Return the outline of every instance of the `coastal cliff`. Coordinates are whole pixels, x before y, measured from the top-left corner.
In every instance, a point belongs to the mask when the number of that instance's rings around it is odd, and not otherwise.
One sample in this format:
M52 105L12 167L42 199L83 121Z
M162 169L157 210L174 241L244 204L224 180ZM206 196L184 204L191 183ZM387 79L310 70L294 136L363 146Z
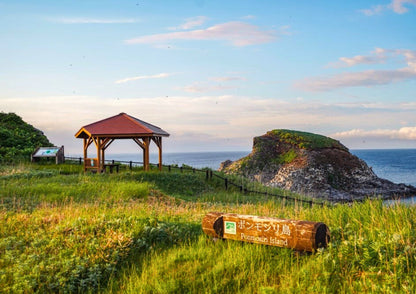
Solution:
M222 163L219 170L229 174L238 174L260 182L267 186L278 187L314 197L332 201L349 200L357 200L369 197L380 197L384 199L416 195L416 188L405 184L396 184L385 179L379 178L365 162L349 152L348 148L336 140L320 135L304 132L279 129L254 138L252 151L249 155L234 162L228 161Z

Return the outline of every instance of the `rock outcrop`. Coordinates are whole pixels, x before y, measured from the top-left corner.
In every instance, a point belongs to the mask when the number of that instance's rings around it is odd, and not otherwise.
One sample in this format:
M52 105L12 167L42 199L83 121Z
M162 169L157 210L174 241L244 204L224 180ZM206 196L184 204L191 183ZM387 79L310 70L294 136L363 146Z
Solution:
M379 178L365 162L349 152L347 148L338 141L324 136L304 132L285 130L274 130L253 139L253 151L249 155L234 162L226 161L221 165L220 170L226 173L232 173L239 174L272 187L278 187L314 197L332 201L353 200L358 200L368 197L380 197L384 199L416 195L416 188L405 184L395 184L385 179Z

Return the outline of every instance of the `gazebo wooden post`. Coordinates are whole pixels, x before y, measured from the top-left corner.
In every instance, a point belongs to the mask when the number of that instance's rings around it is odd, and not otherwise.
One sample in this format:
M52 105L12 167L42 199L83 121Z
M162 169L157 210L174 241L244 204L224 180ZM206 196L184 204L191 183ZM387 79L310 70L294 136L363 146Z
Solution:
M83 155L84 153L84 173L87 169L87 165L88 149L90 145L91 145L93 141L92 137L87 137L89 138L84 138Z
M115 139L107 138L103 138L100 144L101 148L101 153L102 167L105 172L105 151L114 140Z
M158 148L159 154L159 170L162 171L162 137L152 137L153 142L154 141Z
M143 169L145 172L146 168L146 162L145 151L146 149L145 144L143 141L142 152L142 156L143 160L142 158L143 164Z
M86 166L87 150L89 145L87 143L87 138L84 138L83 141L83 148L84 164L84 173L86 170Z
M150 167L149 151L150 147L150 137L145 137L143 138L144 144L144 169L145 171L149 171Z
M100 142L101 156L101 167L104 168L105 160L105 150L104 146L105 147L103 143L104 140Z
M101 149L100 138L98 137L97 136L95 141L94 139L96 145L97 151L97 172L100 173L101 173L102 166L101 161Z
M159 151L159 171L162 171L162 137L157 137L159 138L158 142L159 141L158 147Z
M143 168L145 171L145 143L141 141L140 142L140 138L133 138L134 142L136 142L139 146L140 147L142 148L143 154Z

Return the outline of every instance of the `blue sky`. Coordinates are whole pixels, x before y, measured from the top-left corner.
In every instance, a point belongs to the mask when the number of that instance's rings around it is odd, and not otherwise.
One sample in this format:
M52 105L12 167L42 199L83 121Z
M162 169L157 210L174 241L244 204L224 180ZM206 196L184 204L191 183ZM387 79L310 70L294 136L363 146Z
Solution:
M82 142L73 136L84 125L123 112L163 128L172 135L164 141L164 152L200 151L251 150L252 138L273 129L284 128L323 134L339 140L351 149L376 148L416 148L416 0L332 1L160 1L156 0L118 1L0 1L0 111L17 113L34 126L42 130L55 145L65 145L68 154L81 153ZM112 152L128 152L138 149L134 142L111 145Z

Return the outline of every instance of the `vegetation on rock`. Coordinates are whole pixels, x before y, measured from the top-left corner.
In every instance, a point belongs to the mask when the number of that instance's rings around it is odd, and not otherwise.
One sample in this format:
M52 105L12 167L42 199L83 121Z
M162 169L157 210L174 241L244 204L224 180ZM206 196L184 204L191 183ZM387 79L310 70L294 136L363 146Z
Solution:
M43 146L45 147L54 146L41 131L23 121L22 118L14 113L8 113L0 112L0 161L7 161L23 159L28 159L30 154L38 147Z
M300 149L308 149L335 148L347 151L348 149L338 141L328 137L322 135L306 132L291 130L281 129L278 129L267 132L265 136L270 136L283 142L291 145Z

